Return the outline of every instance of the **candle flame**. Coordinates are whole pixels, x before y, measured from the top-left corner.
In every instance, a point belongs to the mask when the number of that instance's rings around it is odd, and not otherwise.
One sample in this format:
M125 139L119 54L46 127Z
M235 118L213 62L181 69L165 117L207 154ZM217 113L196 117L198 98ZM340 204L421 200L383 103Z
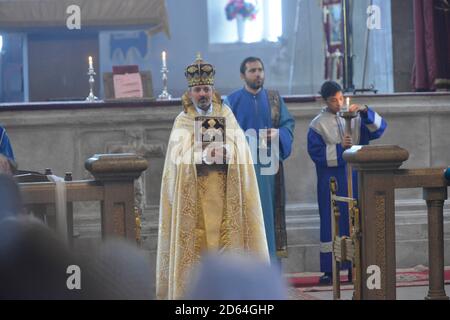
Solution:
M166 51L162 51L162 65L165 69L166 65L166 61L167 55Z

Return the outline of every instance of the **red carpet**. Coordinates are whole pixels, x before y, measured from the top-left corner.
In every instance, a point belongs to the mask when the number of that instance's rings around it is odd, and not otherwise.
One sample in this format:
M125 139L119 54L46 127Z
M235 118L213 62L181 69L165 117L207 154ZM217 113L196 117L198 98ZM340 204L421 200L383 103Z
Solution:
M409 269L398 269L396 277L397 281L397 287L414 286L428 286L428 270L422 266ZM287 278L290 285L296 288L303 288L307 291L327 291L332 290L332 285L319 285L319 278L322 273L300 273L298 274L288 274ZM341 290L353 290L353 285L347 282L347 274L343 275L341 273ZM450 267L445 267L444 274L445 284L450 284Z

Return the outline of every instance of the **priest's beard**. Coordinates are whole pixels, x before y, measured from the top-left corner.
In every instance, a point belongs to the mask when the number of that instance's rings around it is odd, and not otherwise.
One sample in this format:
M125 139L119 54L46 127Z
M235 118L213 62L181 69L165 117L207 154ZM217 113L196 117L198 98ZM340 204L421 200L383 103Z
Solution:
M261 89L262 88L264 84L264 79L262 78L260 78L253 81L245 79L246 85L253 90L257 91Z
M206 111L208 110L210 106L212 101L206 97L202 97L197 101L194 100L196 99L191 99L195 107L204 111Z

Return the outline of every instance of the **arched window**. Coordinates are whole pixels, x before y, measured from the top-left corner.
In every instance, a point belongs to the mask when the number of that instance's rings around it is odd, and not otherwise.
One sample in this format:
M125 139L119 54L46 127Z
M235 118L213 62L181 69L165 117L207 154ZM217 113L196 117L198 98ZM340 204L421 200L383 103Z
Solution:
M282 0L208 0L208 15L209 37L209 44L237 43L277 42L282 33Z

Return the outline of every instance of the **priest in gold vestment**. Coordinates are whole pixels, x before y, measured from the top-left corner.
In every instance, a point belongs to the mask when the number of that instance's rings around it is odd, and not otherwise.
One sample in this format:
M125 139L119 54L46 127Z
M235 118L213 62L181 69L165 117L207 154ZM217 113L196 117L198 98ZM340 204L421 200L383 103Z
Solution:
M257 183L249 147L245 137L229 107L221 103L220 97L213 89L215 68L198 57L196 61L185 70L189 88L182 98L183 110L175 120L168 145L162 179L159 220L156 281L157 299L183 299L187 285L193 270L205 252L235 252L254 255L256 259L269 263L269 258L263 218ZM204 137L212 137L198 132L204 132L205 125L216 139L204 148ZM222 139L219 132L223 133Z

